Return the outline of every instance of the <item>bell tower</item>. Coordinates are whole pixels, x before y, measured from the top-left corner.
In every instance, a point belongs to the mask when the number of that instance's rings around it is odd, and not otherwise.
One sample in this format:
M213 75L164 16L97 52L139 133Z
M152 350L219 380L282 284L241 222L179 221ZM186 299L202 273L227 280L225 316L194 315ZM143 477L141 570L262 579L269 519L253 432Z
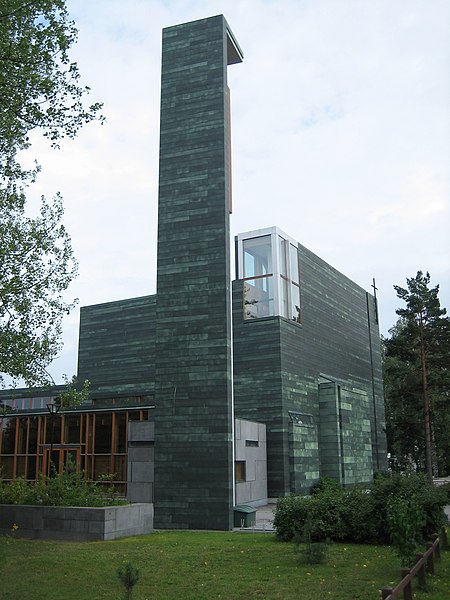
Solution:
M224 17L220 15L163 29L160 138L156 353L155 394L155 528L232 529L233 495L231 326L229 213L231 205L229 91L227 84L227 65L242 62L242 53Z

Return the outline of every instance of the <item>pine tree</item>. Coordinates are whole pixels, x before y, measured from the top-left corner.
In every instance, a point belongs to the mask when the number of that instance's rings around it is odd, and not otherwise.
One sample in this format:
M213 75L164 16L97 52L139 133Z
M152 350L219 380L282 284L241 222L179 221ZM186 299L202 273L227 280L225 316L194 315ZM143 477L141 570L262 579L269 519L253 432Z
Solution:
M440 307L439 286L430 287L430 274L419 271L414 278L407 279L407 287L393 286L399 297L407 306L396 311L400 318L390 332L391 338L384 340L384 372L388 443L402 470L412 463L426 472L429 479L438 473L447 474L450 470L450 421L449 406L450 384L450 322L445 309Z

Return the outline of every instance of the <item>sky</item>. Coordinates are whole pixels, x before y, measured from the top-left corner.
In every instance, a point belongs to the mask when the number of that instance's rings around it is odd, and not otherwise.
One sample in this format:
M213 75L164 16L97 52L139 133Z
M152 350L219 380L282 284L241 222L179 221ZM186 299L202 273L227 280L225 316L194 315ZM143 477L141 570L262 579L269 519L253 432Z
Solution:
M156 276L161 28L223 13L244 53L244 63L228 67L232 107L233 212L231 220L232 234L276 225L368 291L376 278L381 333L386 336L398 318L394 310L403 306L393 289L421 270L431 272L431 286L439 285L441 306L450 309L450 2L443 0L185 0L67 0L68 9L79 30L79 40L70 53L80 68L83 84L91 86L90 100L104 102L105 124L88 124L74 141L66 140L56 152L35 133L24 161L38 160L43 170L29 192L31 210L41 195L51 198L58 190L64 198L65 220L79 264L79 275L70 288L68 298L79 298L79 305L64 322L64 348L49 369L56 382L76 372L80 306L156 293Z

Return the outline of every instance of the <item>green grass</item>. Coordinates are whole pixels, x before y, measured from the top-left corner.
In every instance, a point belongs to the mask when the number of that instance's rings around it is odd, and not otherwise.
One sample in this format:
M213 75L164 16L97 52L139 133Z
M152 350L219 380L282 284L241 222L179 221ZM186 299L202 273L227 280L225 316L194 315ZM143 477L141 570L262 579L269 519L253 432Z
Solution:
M399 562L388 546L377 546L331 544L326 564L307 566L299 563L292 544L278 542L273 535L232 532L163 532L108 542L75 543L61 542L31 541L16 539L0 540L4 551L0 558L0 600L119 600L124 595L116 573L117 567L128 560L140 570L140 579L133 591L133 600L270 598L287 600L305 598L343 600L381 598L379 590L386 585L395 585L399 580ZM429 591L414 595L417 600L442 600L449 597L450 565L450 552L446 552L437 567L437 574L430 581Z

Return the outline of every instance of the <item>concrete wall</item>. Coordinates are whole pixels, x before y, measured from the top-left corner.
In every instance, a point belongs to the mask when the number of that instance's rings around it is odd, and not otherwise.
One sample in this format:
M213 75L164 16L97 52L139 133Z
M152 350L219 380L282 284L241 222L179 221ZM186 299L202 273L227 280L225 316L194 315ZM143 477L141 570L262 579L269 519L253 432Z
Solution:
M235 419L235 461L245 461L246 482L236 482L236 504L247 504L258 505L267 504L267 458L266 427L264 424Z
M35 539L78 541L87 541L108 540L151 532L153 528L153 505L149 503L97 508L8 505L1 505L0 510L0 533L5 534L10 533L12 525L16 524L18 528L15 533L16 537Z
M128 438L128 456L127 479L127 497L130 502L153 502L154 468L154 445L155 427L154 422L146 421L133 421L129 423Z

